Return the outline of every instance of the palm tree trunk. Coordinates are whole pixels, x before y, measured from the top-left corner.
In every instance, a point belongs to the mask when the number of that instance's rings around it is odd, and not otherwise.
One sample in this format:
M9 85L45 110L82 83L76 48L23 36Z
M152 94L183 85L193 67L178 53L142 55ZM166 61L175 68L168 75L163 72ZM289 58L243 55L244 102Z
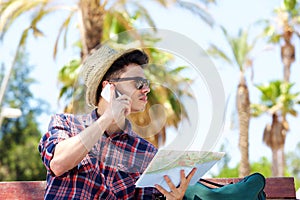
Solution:
M279 160L278 156L278 153L279 149L276 149L272 148L272 176L277 176L279 174L278 163L278 158Z
M281 177L284 176L285 163L284 148L285 147L283 147L279 149L278 152L278 172L277 176Z
M245 78L241 72L241 78L239 86L238 84L237 99L237 105L239 120L239 129L240 133L239 142L239 146L241 154L241 161L239 169L239 176L242 177L246 176L250 174L249 153L249 132L250 110L250 106L249 93L248 88L245 82Z
M286 132L283 121L280 120L277 113L273 113L272 118L272 123L269 134L270 134L269 137L265 137L265 134L264 136L264 140L267 145L272 149L272 175L276 177L281 176L283 176L284 172L285 161L284 156L284 147Z
M290 78L290 69L291 65L295 60L295 47L290 42L290 38L286 38L285 40L285 44L281 47L281 57L284 67L284 80L288 82L289 82Z
M98 0L80 0L79 5L81 16L81 22L80 26L81 32L81 36L82 44L83 48L81 54L82 58L85 58L90 51L94 49L96 46L100 44L103 30L104 10L99 4Z
M272 176L276 177L280 177L284 176L285 161L284 154L284 147L277 149L272 149Z
M289 82L290 78L290 66L292 65L284 65L284 81Z
M281 57L284 67L284 81L289 82L290 80L290 69L292 64L295 60L295 46L291 43L291 39L294 32L287 28L284 32L283 36L285 43L281 48ZM272 175L277 176L283 176L284 174L285 163L284 150L286 132L289 130L288 124L286 118L286 114L282 113L282 120L281 124L282 126L282 130L281 132L283 137L282 138L282 144L278 150L277 152L278 160L277 167L278 165L278 170Z

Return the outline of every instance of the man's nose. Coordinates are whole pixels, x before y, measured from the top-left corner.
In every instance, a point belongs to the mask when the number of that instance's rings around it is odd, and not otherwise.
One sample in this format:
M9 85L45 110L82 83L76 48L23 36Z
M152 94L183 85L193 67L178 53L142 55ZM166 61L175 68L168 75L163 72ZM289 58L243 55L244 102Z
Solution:
M144 86L141 90L143 94L148 94L150 91L150 87L148 86Z

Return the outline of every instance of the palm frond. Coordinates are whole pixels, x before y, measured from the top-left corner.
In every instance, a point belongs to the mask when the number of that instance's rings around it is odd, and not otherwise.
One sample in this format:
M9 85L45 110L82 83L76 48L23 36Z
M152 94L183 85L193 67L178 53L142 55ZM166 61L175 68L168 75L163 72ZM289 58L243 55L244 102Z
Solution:
M212 27L213 26L215 22L213 18L209 13L206 8L199 4L194 3L187 1L177 0L176 3L181 7L190 11L194 14L198 16L205 22L210 26Z
M59 32L56 38L54 46L53 54L53 58L55 58L57 53L57 49L59 41L60 38L63 31L65 30L64 37L64 47L66 47L67 39L67 34L70 22L75 13L75 9L74 11L71 11L67 17L63 22L59 29Z
M4 3L4 7L2 8L1 9L0 28L1 37L3 38L4 35L9 28L12 24L19 16L32 10L37 8L38 7L42 6L42 7L49 2L51 1L47 0L37 0L33 1L19 0L12 0Z
M226 29L226 28L221 25L222 26L219 26L222 32L225 37L226 40L230 42L232 39L230 35L228 33Z
M274 80L276 81L272 81L267 85L259 85L255 86L261 91L261 106L265 106L269 108L266 112L273 114L278 112L285 116L287 114L291 114L292 116L296 116L297 114L296 110L294 108L295 105L298 104L298 100L300 92L292 93L291 92L292 87L295 83L290 83L278 80Z
M216 45L212 44L211 44L207 51L208 54L216 58L220 58L225 61L229 63L229 64L233 64L232 60L227 56L225 52L218 48Z
M17 52L18 52L21 46L24 46L28 37L28 33L30 29L30 27L29 27L23 31L18 45L16 53Z
M260 104L251 104L250 108L251 110L251 116L256 117L258 117L265 113L268 109L269 108L264 105Z
M299 116L298 115L297 111L294 109L292 109L288 111L289 114L295 117Z
M176 68L171 70L170 72L169 70L169 74L173 74L176 75L181 72L183 72L181 71L187 68L187 66L179 66L177 67Z
M167 7L169 3L168 0L157 0L158 3L164 7Z
M236 60L237 60L240 67L241 71L245 71L245 62L247 61L249 53L252 51L251 47L248 43L248 31L244 30L240 30L240 32L238 36L239 37L235 39L236 43L235 53L236 55Z
M297 4L297 0L284 0L283 2L283 6L286 11L291 12L294 10Z
M35 14L35 15L33 19L31 20L30 27L33 31L34 36L36 37L40 36L44 36L44 35L37 27L37 25L43 18L44 17L48 14L51 13L51 10L45 10L43 5L43 7Z
M146 21L150 26L151 27L156 31L156 26L154 21L151 17L149 13L146 8L139 3L138 2L134 5L137 6L137 11L140 16L146 20Z
M204 3L205 5L213 3L216 3L216 0L197 0L200 2Z

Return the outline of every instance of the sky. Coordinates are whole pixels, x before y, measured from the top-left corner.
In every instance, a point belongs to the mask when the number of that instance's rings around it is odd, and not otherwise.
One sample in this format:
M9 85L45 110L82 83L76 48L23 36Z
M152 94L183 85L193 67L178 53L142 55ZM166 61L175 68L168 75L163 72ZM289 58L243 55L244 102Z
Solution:
M247 28L259 19L268 18L270 17L274 8L279 5L281 1L277 0L261 1L256 0L251 1L225 0L218 2L216 6L209 7L209 11L212 15L217 23L225 27L230 35L236 35L241 28ZM184 11L179 8L173 8L168 10L162 9L157 6L153 9L153 16L157 23L158 28L173 30L178 32L190 38L198 43L203 49L207 49L210 43L216 44L225 49L228 47L220 31L216 28L210 29L197 17L187 11ZM279 47L272 47L267 51L262 51L263 46L254 52L255 59L253 65L254 76L252 81L249 77L251 74L247 73L248 80L248 85L250 92L250 99L252 103L259 103L259 92L254 85L264 83L273 80L282 79L283 75L283 67L280 58L280 51ZM226 150L231 158L231 164L238 162L240 158L238 146L238 130L230 128L230 117L234 105L235 91L239 74L236 66L232 67L213 59L215 66L219 69L224 85L225 90L230 102L222 136L218 144L226 143ZM249 137L249 141L250 145L249 150L250 161L257 161L263 156L267 156L271 161L271 150L262 141L263 131L266 123L270 123L270 116L266 115L257 118L252 118L250 122ZM300 130L298 125L300 118L288 117L291 131L287 134L286 141L285 152L289 152L294 150L299 140L298 134ZM298 67L299 63L298 55L296 55L296 61L291 68L291 74L290 81L296 83L294 87L295 91L300 91L299 86L299 80L297 76L300 72ZM254 27L249 30L253 35L258 34ZM299 40L295 40L296 52L298 48ZM299 113L299 108L296 109Z
M60 46L56 60L53 60L52 54L54 41L58 31L58 25L55 19L48 18L41 26L41 30L47 29L45 37L36 39L32 38L29 40L27 48L30 54L29 61L35 68L32 73L32 77L36 79L38 83L31 88L34 93L35 97L43 99L49 103L49 112L53 114L57 112L62 112L62 106L58 104L58 88L57 77L58 71L62 66L73 58L78 56L78 52L72 48L64 49ZM166 9L159 7L158 5L148 1L143 1L155 21L157 27L161 29L168 29L182 34L196 42L205 50L210 43L218 44L225 49L228 48L220 31L216 28L210 28L196 16L185 10L179 8L173 7ZM237 35L239 28L246 28L257 20L264 18L269 18L273 9L280 4L280 0L263 0L265 1L253 0L242 1L236 0L225 0L218 1L216 6L212 6L208 9L217 23L223 25L231 35ZM253 65L254 77L252 81L248 78L248 84L250 92L250 100L254 103L259 103L259 93L254 84L266 83L271 80L282 79L283 75L283 70L278 46L272 49L264 52L258 50ZM238 140L238 131L230 129L230 117L234 102L235 89L237 85L238 71L235 66L231 67L219 61L212 59L219 71L223 81L226 95L229 99L229 106L225 125L219 144L225 142L233 164L239 161ZM271 151L266 145L262 143L262 135L265 124L271 121L269 116L263 116L256 119L251 119L249 133L250 149L250 161L257 161L263 156L267 156L271 161ZM0 59L8 66L12 59L14 51L20 36L20 28L26 26L26 18L14 24L11 31L6 35L0 46ZM298 136L300 130L299 123L299 118L288 117L291 131L287 134L285 152L293 151L300 140ZM292 66L291 81L296 83L294 89L300 91L299 80L298 75L300 74L298 54L296 54L296 61ZM41 130L46 130L50 118L49 114L44 114L39 119ZM295 40L296 51L298 52L299 40ZM70 37L68 42L73 43L73 37ZM250 30L255 34L255 28ZM215 151L219 151L216 147Z

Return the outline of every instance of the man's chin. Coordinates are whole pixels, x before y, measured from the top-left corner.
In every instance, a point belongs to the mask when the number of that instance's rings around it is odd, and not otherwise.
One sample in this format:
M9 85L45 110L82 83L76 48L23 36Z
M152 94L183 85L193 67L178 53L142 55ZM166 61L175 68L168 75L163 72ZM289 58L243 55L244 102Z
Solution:
M133 108L131 109L131 113L136 113L145 111L145 106L141 106L140 108Z

